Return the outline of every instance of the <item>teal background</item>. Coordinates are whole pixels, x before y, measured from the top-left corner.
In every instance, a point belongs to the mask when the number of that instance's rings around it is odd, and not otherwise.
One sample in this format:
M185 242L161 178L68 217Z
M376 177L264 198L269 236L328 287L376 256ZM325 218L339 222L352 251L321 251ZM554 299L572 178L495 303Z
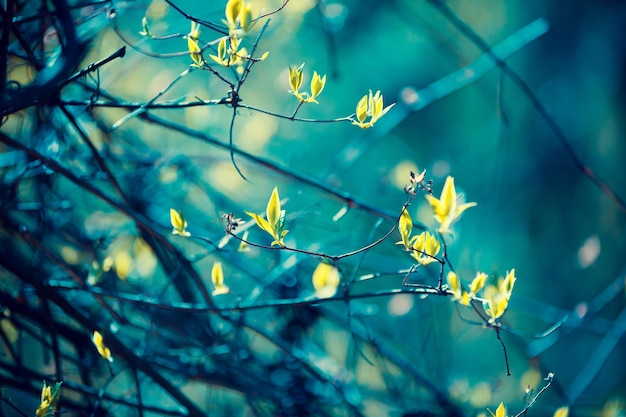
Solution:
M246 220L245 210L263 213L273 187L278 187L287 215L288 245L330 254L350 252L375 240L390 230L406 199L403 189L411 171L425 170L438 197L447 175L454 176L458 192L479 205L466 211L446 238L450 262L466 285L479 270L496 279L515 267L517 280L502 333L513 375L506 377L503 351L493 331L480 325L471 310L460 310L446 298L417 296L401 283L413 260L397 246L398 232L366 253L339 262L345 279L383 275L351 284L350 294L398 289L405 293L352 300L349 310L343 300L320 305L314 325L305 326L298 347L318 363L345 369L360 391L356 399L365 415L402 415L432 400L406 373L362 340L355 344L347 323L385 341L472 416L503 403L515 414L523 409L525 387L542 387L541 377L554 372L556 380L528 414L548 415L567 403L575 416L615 416L624 414L625 362L624 266L626 213L580 169L525 93L430 2L413 0L321 2L293 0L272 18L256 53L270 52L268 59L256 65L239 93L245 104L289 117L298 103L288 92L288 67L304 63L305 90L314 70L328 77L317 104L302 105L297 117L326 120L351 116L359 99L370 90L383 92L385 104L397 103L372 129L363 130L346 122L311 123L287 120L240 108L233 131L234 146L293 173L349 194L378 210L378 216L355 207L335 222L333 218L346 204L337 196L236 154L235 159L249 181L244 181L234 169L227 150L134 118L111 133L104 130L128 113L122 109L98 108L80 116L96 145L110 158L113 171L137 204L168 235L170 207L183 209L192 234L217 242L224 235L220 215L231 211ZM446 3L486 44L512 50L505 64L523 79L564 134L571 151L619 196L626 195L624 121L626 8L623 2L457 0ZM89 196L77 197L75 186L60 179L57 190L74 204L71 211L54 212L64 233L48 241L61 256L66 246L75 254L65 260L86 273L91 262L126 249L134 258L144 254L118 289L176 301L161 267L151 254L129 249L138 232L127 218ZM168 236L191 260L209 287L211 264L221 261L231 293L216 302L228 305L253 296L259 302L311 296L310 276L318 259L253 248L241 255L232 241L222 253L201 241ZM151 58L129 48L127 55L100 70L100 87L124 101L146 103L190 65L190 57ZM189 22L162 2L119 3L115 21L120 33L135 46L161 54L186 51L186 41L180 38L160 42L139 37L141 17L147 15L153 34L188 33ZM201 106L182 109L153 110L149 112L227 144L232 110L221 106ZM241 395L183 378L178 383L196 401L219 415L250 415ZM193 70L159 100L221 99L229 89L207 71ZM85 64L102 58L125 44L111 28L111 21L98 14L85 29L93 39ZM286 316L306 314L297 309L269 308L242 314L253 325L280 334ZM80 160L80 140L68 138L58 159L84 174L95 170ZM32 112L2 125L3 132L30 140L37 126ZM417 227L437 228L425 198L420 193L408 209ZM197 18L220 22L223 4L176 3ZM436 286L438 270L433 265L418 269L411 280ZM108 241L95 252L70 239L66 233ZM63 91L63 99L87 100L89 95L72 85ZM261 357L273 358L276 348L261 341L254 347ZM111 392L121 393L132 383L122 377L110 385ZM250 240L269 245L270 239L250 226ZM254 10L271 10L281 3L253 1ZM14 215L31 228L38 220L20 212ZM562 326L545 338L536 337L563 319ZM203 27L201 39L206 42L220 36ZM429 100L433 85L448 94ZM26 201L32 190L25 185L20 196ZM106 274L102 286L119 279ZM111 193L110 186L100 179L95 182ZM245 45L249 50L260 23Z

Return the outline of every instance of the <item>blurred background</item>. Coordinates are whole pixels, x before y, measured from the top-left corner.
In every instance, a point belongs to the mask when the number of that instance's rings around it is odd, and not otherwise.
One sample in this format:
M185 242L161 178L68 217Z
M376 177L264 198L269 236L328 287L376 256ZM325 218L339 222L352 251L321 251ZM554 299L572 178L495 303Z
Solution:
M509 0L290 1L270 17L254 56L270 51L267 60L255 64L239 92L242 103L274 115L239 107L232 130L235 161L248 181L239 176L228 153L233 109L222 104L179 105L228 98L230 88L211 72L195 69L177 79L191 64L185 36L191 21L163 0L75 2L65 4L76 32L76 43L59 13L47 2L5 2L2 15L5 80L0 152L1 353L0 364L4 416L34 415L42 382L64 380L60 411L81 415L355 415L378 416L477 415L504 402L514 416L544 384L548 372L556 377L528 414L552 415L557 408L569 404L571 416L624 416L626 403L625 208L625 194L626 4L620 1L533 2ZM447 239L449 260L466 285L481 270L496 279L514 267L518 278L501 335L507 350L511 376L494 331L483 327L471 310L460 310L447 298L414 294L402 282L413 261L398 245L398 232L370 250L338 262L347 286L340 288L341 299L326 303L243 308L285 299L306 300L315 293L310 278L319 258L252 247L241 253L235 240L224 244L223 213L247 219L244 210L263 213L273 188L278 187L286 211L287 245L326 254L343 254L363 247L390 231L405 201L410 171L425 171L437 197L448 174L454 177L458 192L479 205L466 211ZM80 41L87 46L65 78L125 46L127 54L19 109L8 110L46 64L60 66L59 51L80 50ZM328 122L288 121L299 103L290 90L288 68L304 63L304 91L314 71L328 78L317 104L303 104L296 117ZM396 104L371 130L332 120L352 115L361 96L381 90L385 105ZM183 12L223 29L224 2L172 1ZM423 193L408 207L416 228L437 228ZM183 210L192 238L172 236L168 209ZM231 293L212 297L211 268L220 261ZM99 357L89 338L96 329L103 333L116 361L110 364ZM439 270L431 264L410 275L411 282L436 286ZM282 1L250 0L255 16L281 8ZM249 240L268 245L272 240L248 220ZM249 52L267 19L262 18L242 42ZM168 104L122 119L167 88L154 102ZM223 35L204 24L200 37L203 45ZM506 62L504 70L482 49L488 45ZM154 37L177 35L157 40L140 34L144 15ZM225 77L234 81L237 72L211 65Z

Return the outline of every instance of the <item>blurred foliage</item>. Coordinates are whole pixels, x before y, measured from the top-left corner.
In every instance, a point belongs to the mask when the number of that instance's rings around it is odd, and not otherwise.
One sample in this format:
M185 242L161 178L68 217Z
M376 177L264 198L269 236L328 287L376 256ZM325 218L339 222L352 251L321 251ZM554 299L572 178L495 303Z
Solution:
M626 196L625 143L626 4L619 1L528 2L519 0L288 1L250 0L253 16L282 8L256 24L244 40L248 53L269 17L255 57L270 51L265 61L256 63L238 93L241 103L282 117L239 106L233 126L232 91L213 73L190 67L190 20L164 1L9 1L2 4L0 46L3 50L0 141L0 382L4 416L33 415L43 402L42 388L64 381L57 411L86 415L234 416L323 415L475 415L504 402L509 414L520 412L551 371L556 378L529 413L549 416L566 404L570 415L623 416L626 398L624 267L626 213L610 193ZM223 214L246 220L236 230L258 244L271 245L274 233L261 231L244 212L263 213L275 186L281 191L278 209L286 209L285 244L319 253L348 253L383 237L401 214L410 173L425 170L437 197L449 174L456 179L456 192L479 204L454 225L446 250L458 276L468 283L477 271L487 271L490 286L514 267L517 283L499 335L507 347L511 377L496 337L446 298L418 294L402 282L415 260L394 243L402 238L398 231L375 248L340 261L337 269L305 254L260 248L225 238ZM200 46L225 34L224 2L199 3L187 0L172 3L201 23ZM358 129L348 118L368 91L383 93L386 105L397 103L371 129ZM548 111L543 115L530 95L462 30L461 22L496 51ZM291 72L304 62L304 91L312 81L323 90L314 103L301 103L289 92ZM415 234L438 227L428 201L421 194L408 208ZM339 288L335 302L304 303L338 277L351 286ZM410 275L410 284L437 285L437 268L430 265ZM125 45L127 49L92 71L89 65L111 56ZM296 117L336 122L319 123L289 120L299 104ZM212 67L229 77L238 68L220 68L210 59ZM569 148L554 134L550 121L561 129ZM234 159L248 181L239 176L230 155L231 130ZM605 180L610 190L589 180L592 174ZM212 43L203 55L218 54L218 43ZM559 322L549 335L536 338Z

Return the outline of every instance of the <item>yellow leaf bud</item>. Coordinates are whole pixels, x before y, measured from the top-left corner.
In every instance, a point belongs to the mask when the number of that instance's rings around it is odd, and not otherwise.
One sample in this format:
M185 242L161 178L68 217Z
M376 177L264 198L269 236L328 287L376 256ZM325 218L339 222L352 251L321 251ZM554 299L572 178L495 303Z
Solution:
M325 298L334 296L340 283L340 275L338 270L335 266L322 262L321 261L313 272L312 281L313 285L316 291L316 296L319 298Z
M109 361L109 362L113 362L113 358L110 350L104 343L102 334L95 330L92 337L92 341L96 347L97 350L101 357Z

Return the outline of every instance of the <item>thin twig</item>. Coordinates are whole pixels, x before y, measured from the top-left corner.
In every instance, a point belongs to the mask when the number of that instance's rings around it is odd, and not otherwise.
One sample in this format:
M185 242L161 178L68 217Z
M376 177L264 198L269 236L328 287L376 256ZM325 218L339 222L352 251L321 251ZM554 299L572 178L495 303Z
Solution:
M243 73L241 77L238 82L238 84L235 90L238 96L241 87L246 80L250 72L252 67L259 60L253 59L249 59L246 65ZM270 23L270 19L267 19L262 28L256 37L250 52L249 56L253 57L255 53L259 43L262 37Z
M295 112L291 115L285 115L273 112L246 104L240 102L239 107L248 109L254 111L272 116L283 119L294 121L312 123L329 123L346 122L350 122L354 121L355 113L348 116L331 119L317 119L301 118L295 117ZM301 101L298 107L302 105Z
M252 20L255 21L256 21L269 16L277 13L283 9L289 2L291 0L283 0L283 1L282 5L277 8L267 13L261 15L254 19ZM165 0L167 1L169 0Z
M0 392L0 399L1 399L19 414L23 417L31 417L25 413L14 404L13 405L12 401Z
M152 226L150 220L145 217L126 205L108 196L90 183L78 177L69 170L61 165L55 160L47 157L23 144L11 138L0 131L0 142L4 143L13 148L22 150L34 159L44 162L49 169L62 175L75 184L126 215L134 221L138 228L142 229L158 241L172 254L176 254L179 264L188 271L191 278L199 289L202 296L207 305L212 305L213 301L201 278L186 259L180 255L179 251Z
M197 23L221 34L227 37L228 31L223 26L217 25L213 23L196 17L185 12L179 7L170 0L165 0L166 3L187 19Z
M123 46L107 57L99 61L94 62L90 64L86 67L81 70L70 77L61 84L61 88L88 74L97 70L101 67L114 60L118 58L123 58L126 53L126 46Z
M111 183L122 199L126 200L126 196L119 183L91 140L81 127L73 114L71 114L63 104L58 104L59 108L70 122L81 138L90 150L98 165L109 179Z
M247 179L237 164L235 160L233 145L234 125L240 100L239 93L251 69L255 62L254 60L248 60L246 66L242 75L239 79L236 86L231 86L231 95L232 115L229 130L229 152L231 161L240 177L246 181L249 181ZM250 56L253 56L260 40L263 34L269 25L270 19L268 19L257 36L250 53Z
M26 230L22 230L21 234L27 242L33 245L47 257L61 268L81 287L86 288L87 286L84 280L63 261L50 251L32 235ZM107 303L100 297L96 295L95 299L113 318L115 320L120 323L125 323L128 321L118 313Z
M500 328L494 325L494 329L496 334L497 339L500 343L502 347L503 350L506 367L506 375L509 376L511 375L510 370L508 356L506 346L503 341L500 334Z
M230 230L226 230L227 234L244 243L250 246L271 250L283 250L328 259L334 263L341 259L350 257L369 250L374 247L380 244L385 240L396 230L401 214L397 218L390 230L377 240L355 250L336 255L332 255L286 246L269 246L255 243L242 238L234 233ZM405 203L404 210L409 203Z
M221 98L223 99L205 100L198 99L194 101L189 101L183 102L175 100L151 103L147 102L140 103L138 102L127 102L121 101L117 102L109 101L94 101L86 100L64 99L59 101L59 103L68 106L75 106L115 108L124 108L132 110L142 107L147 110L152 109L182 109L191 107L195 107L219 105L225 105L230 103L230 98Z
M13 19L13 15L15 11L15 0L7 0L5 5L0 6L0 13L3 23L0 38L0 103L3 103L5 99L5 91L7 84L7 74L9 58L8 48L10 39L11 28Z
M190 65L189 67L176 76L170 83L161 90L150 100L145 105L149 105L155 102L163 95L168 91L179 81L188 74L192 72L194 67ZM146 107L143 106L136 109L120 119L111 126L110 130L112 131L118 128L122 125L129 120L138 116L146 111Z
M340 294L328 298L306 297L277 299L251 304L240 303L227 305L213 306L208 306L204 304L177 302L164 303L158 299L140 294L123 293L119 291L113 292L97 287L82 288L65 281L52 281L48 284L54 289L90 292L105 297L159 310L184 312L189 313L228 312L240 312L263 309L290 307L299 307L344 301L344 297ZM351 294L351 300L383 297L387 297L399 294L413 294L447 296L452 294L448 292L442 292L434 287L423 286L419 288L411 289L407 288L391 289Z
M552 383L554 378L554 374L553 373L549 373L547 377L543 380L547 381L546 385L539 391L525 407L522 411L515 415L515 417L521 417L521 416L526 414L528 410L532 407L540 396L549 388Z
M229 129L229 151L230 159L234 167L239 175L244 181L248 181L248 180L241 170L237 164L235 160L233 144L234 127L235 121L237 114L237 105L233 103L232 114Z

